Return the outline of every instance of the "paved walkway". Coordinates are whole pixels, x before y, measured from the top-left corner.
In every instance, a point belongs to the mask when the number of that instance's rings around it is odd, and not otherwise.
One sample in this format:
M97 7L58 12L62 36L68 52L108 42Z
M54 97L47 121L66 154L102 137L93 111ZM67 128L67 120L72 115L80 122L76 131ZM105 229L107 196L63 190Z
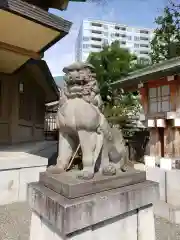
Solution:
M29 208L27 203L15 203L5 207L0 206L0 240L29 240L29 232L30 220L31 212ZM180 225L174 225L169 223L163 219L155 217L156 229L156 240L180 240Z

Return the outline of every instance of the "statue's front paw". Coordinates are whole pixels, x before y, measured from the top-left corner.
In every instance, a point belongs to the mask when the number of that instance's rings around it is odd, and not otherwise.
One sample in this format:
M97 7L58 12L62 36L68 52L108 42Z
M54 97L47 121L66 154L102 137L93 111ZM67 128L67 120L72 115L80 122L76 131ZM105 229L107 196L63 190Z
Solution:
M109 165L105 167L102 169L102 174L106 176L111 176L116 175L116 169L113 165Z
M82 172L81 170L77 177L80 179L85 180L89 180L93 178L94 177L94 173L91 172L86 170L82 170Z
M60 168L57 166L49 166L46 171L49 173L54 174L60 174L64 172L65 172L65 170L61 168Z

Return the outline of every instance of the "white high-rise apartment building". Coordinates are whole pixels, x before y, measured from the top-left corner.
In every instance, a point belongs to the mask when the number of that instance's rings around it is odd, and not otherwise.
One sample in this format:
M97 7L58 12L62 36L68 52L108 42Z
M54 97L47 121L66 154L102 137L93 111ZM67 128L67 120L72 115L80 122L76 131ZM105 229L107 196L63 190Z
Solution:
M153 36L153 29L133 27L116 23L97 20L84 20L80 28L76 43L76 61L85 61L91 52L96 52L101 51L104 44L110 44L116 40L120 40L120 46L124 48L129 48L130 52L136 54L137 58L145 60L150 61L149 55L150 51L150 42Z

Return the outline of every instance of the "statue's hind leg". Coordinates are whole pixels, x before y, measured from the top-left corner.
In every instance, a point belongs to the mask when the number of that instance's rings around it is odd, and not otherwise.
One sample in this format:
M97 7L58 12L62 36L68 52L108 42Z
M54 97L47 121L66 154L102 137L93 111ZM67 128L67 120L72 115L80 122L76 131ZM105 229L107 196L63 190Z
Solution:
M59 138L58 155L57 162L55 166L51 166L48 168L48 172L50 172L56 174L63 172L64 172L68 165L77 145L75 141L70 137L68 133L62 132L59 133Z
M79 138L82 151L82 155L83 169L79 175L78 177L84 179L89 179L93 178L94 174L94 170L96 161L101 150L102 144L102 136L100 135L96 132L90 132L83 130L79 130L81 131L78 131Z

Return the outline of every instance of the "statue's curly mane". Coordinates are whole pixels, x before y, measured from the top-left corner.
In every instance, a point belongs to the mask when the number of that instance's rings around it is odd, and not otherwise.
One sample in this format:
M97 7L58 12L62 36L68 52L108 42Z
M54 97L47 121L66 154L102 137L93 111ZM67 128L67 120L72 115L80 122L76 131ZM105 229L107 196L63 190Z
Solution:
M64 93L67 98L67 99L71 99L78 98L82 99L89 103L91 103L96 106L100 108L102 104L101 97L100 97L98 84L96 79L96 75L92 69L93 69L92 65L81 63L76 63L64 69L65 74L64 79L65 83L64 88Z

